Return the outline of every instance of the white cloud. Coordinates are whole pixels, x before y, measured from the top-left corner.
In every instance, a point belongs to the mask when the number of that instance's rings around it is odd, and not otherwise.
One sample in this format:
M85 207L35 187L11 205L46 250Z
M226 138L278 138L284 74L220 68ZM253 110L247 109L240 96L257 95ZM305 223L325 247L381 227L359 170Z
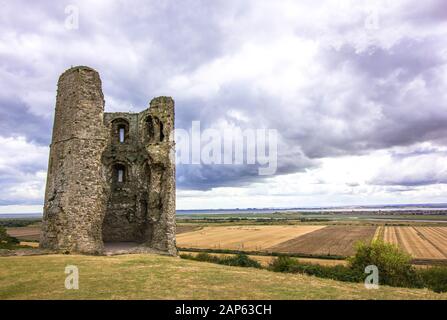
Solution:
M22 137L4 137L0 136L0 144L2 147L2 152L0 155L0 167L2 190L0 201L3 204L15 204L10 202L25 204L35 204L42 203L43 199L49 148L35 145L27 141Z

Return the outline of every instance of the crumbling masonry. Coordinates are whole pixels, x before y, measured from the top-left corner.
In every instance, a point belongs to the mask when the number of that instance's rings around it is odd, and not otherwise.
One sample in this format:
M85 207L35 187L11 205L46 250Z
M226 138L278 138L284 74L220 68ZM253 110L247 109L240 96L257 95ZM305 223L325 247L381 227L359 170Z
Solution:
M76 252L94 254L102 254L104 249L104 242L136 242L140 244L140 248L172 254L176 254L175 237L175 166L171 156L174 149L174 143L171 133L174 128L174 101L168 97L159 97L152 100L149 108L139 113L104 113L104 100L99 74L93 69L81 66L72 68L64 72L59 78L53 131L48 170L42 231L40 242L40 247L63 252Z

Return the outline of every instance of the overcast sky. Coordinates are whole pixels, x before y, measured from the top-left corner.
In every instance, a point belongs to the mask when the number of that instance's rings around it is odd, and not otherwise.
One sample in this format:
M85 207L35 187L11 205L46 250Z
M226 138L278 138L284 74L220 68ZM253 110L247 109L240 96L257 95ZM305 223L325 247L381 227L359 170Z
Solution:
M42 207L57 81L60 74L70 66L85 65L95 68L101 75L107 111L140 111L147 107L151 98L162 95L172 96L176 102L176 127L190 129L192 121L200 121L203 128L277 129L278 135L278 170L275 176L259 176L253 166L179 165L177 169L177 209L310 206L366 204L447 202L447 2L443 0L349 1L259 1L74 1L67 1L0 1L0 213L40 212ZM74 7L79 10L79 29L65 27Z

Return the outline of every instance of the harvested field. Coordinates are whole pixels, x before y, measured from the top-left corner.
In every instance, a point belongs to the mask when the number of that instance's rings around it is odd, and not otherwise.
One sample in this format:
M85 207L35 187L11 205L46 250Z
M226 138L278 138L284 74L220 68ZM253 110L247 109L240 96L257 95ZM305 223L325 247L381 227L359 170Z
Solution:
M7 233L11 236L15 237L21 240L30 240L34 241L39 240L40 234L40 227L35 226L37 227L23 227L11 228L7 228Z
M288 253L297 253L317 255L332 255L349 256L354 254L355 250L355 243L359 241L370 242L373 238L377 228L374 226L327 226L327 227L287 241L278 244L268 248L268 251Z
M194 231L199 230L203 227L195 225L194 225L177 225L176 228L176 234L179 234Z
M303 226L295 225L289 226L243 226L221 227L205 227L200 230L177 235L177 245L182 248L220 249L242 250L255 251L261 251L280 243L326 227L324 226L303 225Z
M415 259L447 259L447 227L385 227L383 237L383 241L395 244L408 253Z
M386 227L382 226L378 226L376 230L374 235L373 240L376 240L383 239L384 235L384 230L385 230L384 228Z

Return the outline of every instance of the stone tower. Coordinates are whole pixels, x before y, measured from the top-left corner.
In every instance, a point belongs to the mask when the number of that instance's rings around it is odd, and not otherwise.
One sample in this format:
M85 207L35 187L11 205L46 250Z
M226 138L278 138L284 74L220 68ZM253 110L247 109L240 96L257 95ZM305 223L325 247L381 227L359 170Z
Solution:
M104 101L99 74L93 69L81 66L72 68L64 72L59 79L54 123L48 170L42 231L40 242L40 247L65 252L76 252L94 254L102 254L105 242L134 242L139 244L139 249L146 251L161 251L176 255L175 238L175 165L171 160L171 154L174 149L174 142L171 133L174 129L174 101L168 97L159 97L152 100L149 108L139 113L104 113Z

